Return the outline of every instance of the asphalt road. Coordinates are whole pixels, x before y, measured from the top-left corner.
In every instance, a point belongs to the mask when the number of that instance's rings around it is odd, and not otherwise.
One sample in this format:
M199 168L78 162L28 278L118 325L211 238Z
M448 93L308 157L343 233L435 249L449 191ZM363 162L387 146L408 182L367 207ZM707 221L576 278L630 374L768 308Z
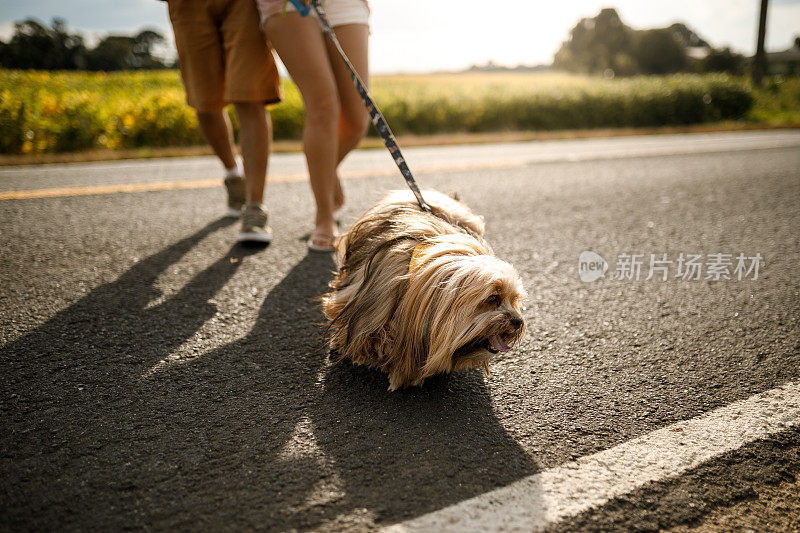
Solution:
M422 187L456 193L487 220L487 236L497 255L516 266L529 293L527 334L519 346L497 359L488 378L472 371L429 380L423 388L389 393L384 374L327 360L318 302L335 265L327 255L307 254L304 243L314 211L299 156L274 156L267 203L276 239L267 249L234 246L237 224L221 217L224 197L221 187L91 195L96 185L166 182L217 177L220 169L208 158L0 169L0 191L87 186L82 195L0 201L0 416L0 530L170 529L371 530L411 520L795 381L800 377L800 131L780 131L410 149L406 156ZM792 419L786 429L716 457L677 476L668 476L548 526L551 531L749 528L780 531L798 528L797 482L800 471L800 429ZM357 152L345 170L347 202L341 218L345 227L388 190L404 186L385 152ZM679 254L763 256L757 279L686 280L675 276ZM584 283L578 277L578 256L590 249L610 263L605 279ZM641 280L614 279L621 254L644 254ZM673 261L668 280L645 280L650 253Z

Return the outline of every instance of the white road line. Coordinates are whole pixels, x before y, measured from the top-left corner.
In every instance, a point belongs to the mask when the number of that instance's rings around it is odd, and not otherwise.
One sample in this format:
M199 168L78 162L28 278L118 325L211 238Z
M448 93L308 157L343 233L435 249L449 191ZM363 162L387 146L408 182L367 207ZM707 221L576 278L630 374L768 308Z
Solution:
M533 475L501 488L417 518L385 528L386 533L409 533L419 531L534 531L603 504L613 498L630 492L648 483L677 476L713 458L757 440L800 424L800 381L795 381L712 411L702 416L666 427L596 454Z

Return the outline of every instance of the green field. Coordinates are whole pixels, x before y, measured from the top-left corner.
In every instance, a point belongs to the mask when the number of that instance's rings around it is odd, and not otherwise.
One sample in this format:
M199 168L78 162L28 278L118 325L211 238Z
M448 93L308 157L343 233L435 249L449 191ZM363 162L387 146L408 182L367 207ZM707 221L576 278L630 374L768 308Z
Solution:
M605 80L590 77L555 73L478 73L374 77L372 93L395 133L419 135L466 132L531 131L628 127L655 127L733 121L800 123L800 79L770 80L763 89L755 91L742 79L721 75L683 75ZM203 143L192 111L185 105L182 85L177 71L103 73L0 71L0 154L36 154L86 150L197 145ZM284 82L284 102L271 108L275 139L299 139L302 130L303 114L302 103L296 88L289 80Z

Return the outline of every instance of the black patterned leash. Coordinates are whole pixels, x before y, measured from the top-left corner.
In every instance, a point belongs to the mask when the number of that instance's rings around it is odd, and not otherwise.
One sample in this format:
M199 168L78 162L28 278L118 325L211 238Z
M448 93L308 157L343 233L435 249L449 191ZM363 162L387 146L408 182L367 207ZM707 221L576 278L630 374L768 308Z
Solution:
M431 209L425 201L407 164L392 132L384 117L371 97L367 89L344 52L332 28L328 22L325 13L318 0L312 0L311 7L315 11L324 31L331 40L348 69L356 89L364 103L373 123L410 189L413 193L421 209L431 214ZM306 16L310 9L298 0L291 0L302 16Z

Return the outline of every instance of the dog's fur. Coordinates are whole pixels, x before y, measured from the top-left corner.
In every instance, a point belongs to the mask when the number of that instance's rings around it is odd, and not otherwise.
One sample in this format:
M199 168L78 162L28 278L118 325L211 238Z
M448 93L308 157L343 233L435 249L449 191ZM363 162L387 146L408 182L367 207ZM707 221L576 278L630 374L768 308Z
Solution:
M427 376L477 366L488 372L488 361L499 351L507 351L523 334L525 325L519 310L525 293L518 275L512 266L496 258L483 238L484 224L466 205L433 190L422 193L435 214L423 213L409 191L395 191L359 218L348 232L339 238L336 248L339 270L330 285L331 291L323 297L323 310L329 321L330 347L343 358L388 372L391 390L422 383Z

